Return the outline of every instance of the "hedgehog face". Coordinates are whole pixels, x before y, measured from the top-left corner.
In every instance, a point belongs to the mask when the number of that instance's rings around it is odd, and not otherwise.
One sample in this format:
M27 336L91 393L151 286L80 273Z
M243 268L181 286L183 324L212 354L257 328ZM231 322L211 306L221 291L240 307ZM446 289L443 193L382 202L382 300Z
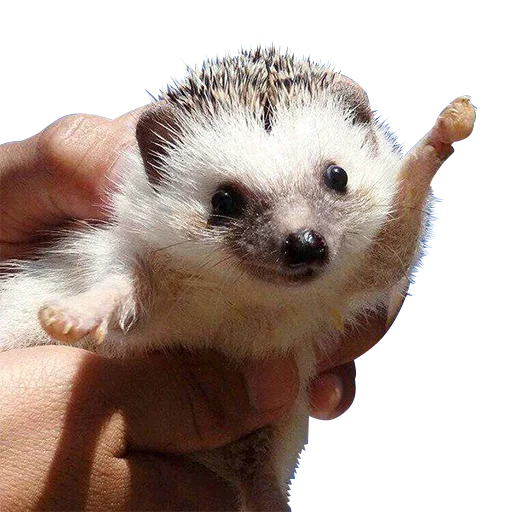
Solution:
M184 170L185 161L192 165L194 189L187 195L198 198L211 236L221 242L223 252L234 255L233 260L250 275L268 281L291 284L312 282L316 278L348 273L369 246L388 215L396 181L394 177L399 159L387 148L380 148L377 158L374 145L368 142L368 127L354 124L352 114L334 99L324 97L297 105L288 105L274 112L271 132L247 112L230 113L218 117L209 129L193 130L196 136L180 149ZM381 140L375 135L376 144Z
M307 283L351 273L385 222L396 188L399 157L386 133L373 119L364 91L348 79L307 62L295 62L288 56L247 54L239 59L207 64L201 73L193 74L177 90L171 91L142 118L136 131L147 174L157 194L153 198L158 220L152 232L159 244L172 246L175 259L185 259L187 268L193 265L224 279L226 274L242 275L252 281L292 284Z

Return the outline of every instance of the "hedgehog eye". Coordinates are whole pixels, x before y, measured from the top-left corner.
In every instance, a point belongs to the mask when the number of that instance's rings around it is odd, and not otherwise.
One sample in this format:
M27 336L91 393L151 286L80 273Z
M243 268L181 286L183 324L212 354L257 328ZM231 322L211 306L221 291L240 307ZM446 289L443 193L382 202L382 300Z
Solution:
M214 224L220 224L228 218L235 218L240 216L245 206L246 200L239 190L230 186L223 186L215 191L211 198L212 215L216 217L210 220Z
M348 176L346 171L342 168L336 165L329 165L325 170L323 175L324 181L327 187L338 192L344 192L346 189L348 181Z

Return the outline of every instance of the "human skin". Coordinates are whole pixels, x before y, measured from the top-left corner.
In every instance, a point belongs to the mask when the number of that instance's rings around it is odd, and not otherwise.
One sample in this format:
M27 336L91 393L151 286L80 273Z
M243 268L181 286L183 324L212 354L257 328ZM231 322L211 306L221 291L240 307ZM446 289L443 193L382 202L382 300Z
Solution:
M186 460L184 454L227 444L250 432L279 420L292 406L299 386L294 362L289 358L277 358L240 368L230 366L222 355L212 352L191 355L183 350L136 359L112 360L73 347L49 346L8 351L0 354L0 509L9 511L54 510L227 510L235 508L234 490L205 469ZM0 260L26 257L49 238L48 232L73 219L105 219L106 194L115 165L124 148L134 144L134 129L140 109L114 120L88 115L76 115L63 118L28 140L0 145ZM336 352L319 357L319 373L310 388L313 417L332 420L347 410L355 396L355 367L353 360L380 340L402 302L390 296L390 311L375 315L361 330L345 333Z

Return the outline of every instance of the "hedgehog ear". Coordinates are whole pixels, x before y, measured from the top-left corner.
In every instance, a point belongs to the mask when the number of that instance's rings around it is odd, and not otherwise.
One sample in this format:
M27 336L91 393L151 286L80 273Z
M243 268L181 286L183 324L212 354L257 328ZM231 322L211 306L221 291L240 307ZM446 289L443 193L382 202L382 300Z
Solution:
M172 144L173 135L174 113L174 108L169 102L161 100L152 104L143 112L138 121L136 129L136 138L149 181L153 184L157 184L161 181L163 156L167 153L168 146Z
M341 74L337 74L333 84L334 91L338 93L342 97L343 103L347 105L354 115L354 124L361 124L370 125L373 119L373 115L367 94L361 86L351 79Z
M332 86L334 90L341 98L342 102L350 111L352 115L352 121L354 125L359 125L367 129L367 133L363 145L367 144L374 153L378 152L378 145L375 128L373 125L374 117L367 94L361 86L351 79L343 75L337 74Z

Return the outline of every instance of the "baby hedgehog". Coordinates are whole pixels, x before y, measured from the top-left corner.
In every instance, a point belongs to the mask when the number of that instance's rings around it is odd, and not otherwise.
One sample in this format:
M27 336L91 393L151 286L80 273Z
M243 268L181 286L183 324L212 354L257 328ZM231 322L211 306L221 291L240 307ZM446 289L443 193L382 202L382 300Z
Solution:
M430 205L430 183L437 170L453 151L452 143L470 136L476 114L467 97L457 98L441 113L431 131L404 157L386 128L375 118L363 89L350 79L323 66L271 48L244 52L234 57L205 62L201 69L190 69L185 79L170 87L142 113L135 132L139 150L128 150L114 174L119 177L111 197L110 220L102 225L82 225L37 259L6 263L0 281L0 350L53 343L74 344L110 357L133 356L173 345L187 348L210 347L228 354L236 362L287 353L295 356L302 384L295 408L278 426L265 428L228 447L192 456L240 488L240 510L287 510L287 486L307 432L308 403L306 389L315 368L315 352L340 339L344 327L385 305L391 290L404 285L422 255Z

